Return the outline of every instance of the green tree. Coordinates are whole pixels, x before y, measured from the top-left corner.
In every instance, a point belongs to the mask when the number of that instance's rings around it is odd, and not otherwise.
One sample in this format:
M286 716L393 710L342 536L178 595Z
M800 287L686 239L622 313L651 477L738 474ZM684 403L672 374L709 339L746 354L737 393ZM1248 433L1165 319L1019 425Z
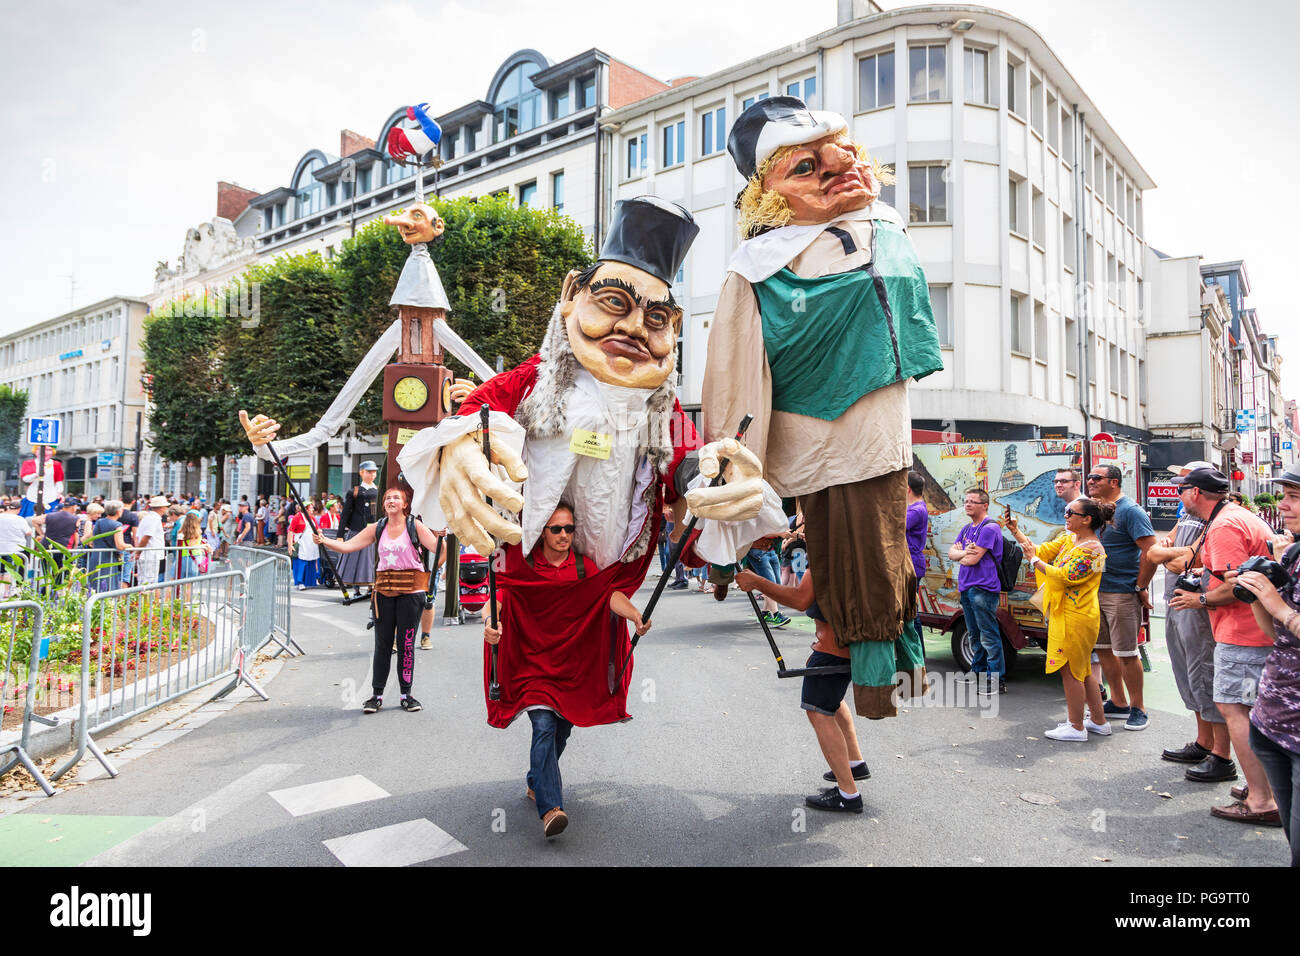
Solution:
M163 304L145 320L143 346L146 373L152 375L151 394L152 405L150 446L170 461L195 461L206 456L217 461L216 496L224 495L224 456L242 452L247 443L236 417L237 402L224 370L227 366L225 348L226 300L220 295L182 298Z
M21 431L28 404L28 393L5 385L0 385L0 470L10 477L16 477L21 461L19 445L23 438Z
M540 345L566 274L593 262L589 241L577 223L553 210L516 206L509 198L501 197L438 199L431 202L446 224L446 232L430 249L450 302L449 324L491 365L499 354L509 369L534 353ZM393 320L398 310L387 305L409 251L395 229L376 220L345 242L335 265L347 306L342 335L352 369ZM382 391L378 382L352 415L360 431L372 433L382 431ZM464 366L448 354L447 363L459 376L468 374Z

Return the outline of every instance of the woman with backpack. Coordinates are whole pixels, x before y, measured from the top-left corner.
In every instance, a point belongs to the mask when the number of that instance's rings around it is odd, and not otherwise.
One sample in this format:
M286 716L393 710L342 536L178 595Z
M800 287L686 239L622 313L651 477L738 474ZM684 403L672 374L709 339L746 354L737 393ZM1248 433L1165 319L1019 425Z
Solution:
M437 550L437 536L420 521L409 516L409 500L403 488L391 488L382 496L383 517L345 541L327 538L318 532L313 538L316 544L338 553L354 553L376 542L376 566L373 598L375 611L375 646L372 671L373 696L363 704L363 713L375 713L382 707L382 697L388 678L392 648L396 637L398 658L398 680L402 709L412 712L421 710L422 706L411 694L416 636L424 606L427 574L420 549Z
M1100 628L1099 588L1107 554L1096 533L1114 516L1113 505L1081 496L1065 506L1066 531L1051 541L1036 547L1019 529L1016 519L1008 515L1005 521L1035 573L1040 590L1043 612L1048 622L1047 674L1060 669L1067 706L1067 721L1045 732L1045 736L1058 741L1083 742L1092 734L1108 736L1113 732L1104 714L1099 682L1092 674L1091 659ZM1085 718L1085 699L1089 713Z

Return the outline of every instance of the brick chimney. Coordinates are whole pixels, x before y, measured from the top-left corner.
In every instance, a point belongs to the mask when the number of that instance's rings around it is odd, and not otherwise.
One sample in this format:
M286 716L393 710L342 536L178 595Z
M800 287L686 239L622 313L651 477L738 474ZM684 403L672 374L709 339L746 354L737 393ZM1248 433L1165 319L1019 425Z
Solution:
M219 181L217 185L217 217L227 219L233 222L247 207L251 200L260 194L256 191L252 190L224 181Z
M375 144L374 140L346 128L340 131L340 147L339 154L340 158L344 158L364 149L373 148Z
M668 81L668 85L675 88L689 82L699 79L701 77L692 75L690 76L684 76L671 79Z

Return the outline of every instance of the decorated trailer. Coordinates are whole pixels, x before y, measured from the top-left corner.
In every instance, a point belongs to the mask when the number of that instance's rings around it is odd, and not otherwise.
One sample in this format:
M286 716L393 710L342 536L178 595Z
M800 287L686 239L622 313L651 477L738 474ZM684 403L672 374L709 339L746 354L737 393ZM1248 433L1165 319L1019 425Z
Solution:
M953 656L962 668L969 671L973 652L957 588L957 564L946 556L961 528L969 521L963 509L964 493L972 487L984 488L990 496L989 518L1000 519L1009 511L1017 518L1020 529L1036 544L1048 541L1064 531L1065 502L1056 496L1053 482L1058 469L1074 468L1086 486L1085 449L1090 467L1115 465L1121 468L1123 493L1141 503L1140 445L1113 441L1090 441L1086 450L1082 439L1021 441L913 443L914 469L925 478L924 498L930 518L926 546L926 573L920 587L919 620L925 626L951 636ZM1019 651L1031 645L1046 649L1046 622L1029 601L1036 588L1028 562L1024 562L1014 591L1002 594L998 614L1009 672ZM1015 546L1009 532L1004 535L1004 546Z

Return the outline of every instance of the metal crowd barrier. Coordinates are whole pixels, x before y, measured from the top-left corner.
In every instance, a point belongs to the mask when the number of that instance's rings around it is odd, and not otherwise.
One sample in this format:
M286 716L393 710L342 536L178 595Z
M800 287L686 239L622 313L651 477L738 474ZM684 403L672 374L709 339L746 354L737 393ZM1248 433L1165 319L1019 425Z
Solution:
M127 588L95 591L97 562L89 562L90 574L72 575L57 585L49 576L48 557L31 555L31 576L20 584L33 599L0 602L0 649L6 651L0 676L0 702L9 695L16 644L30 617L32 633L20 745L7 745L0 756L13 752L0 774L21 762L50 796L56 791L37 771L27 752L32 723L55 725L57 721L34 713L43 638L50 608L59 606L81 587L79 651L80 676L75 733L76 753L51 776L56 782L90 751L113 777L118 773L92 737L212 683L229 681L214 699L245 683L264 699L269 699L246 670L260 648L273 642L283 651L303 653L289 635L291 579L287 557L240 548L249 554L238 556L229 569Z
M0 633L8 632L7 646L0 675L0 713L8 706L10 680L17 677L14 667L14 651L19 625L29 619L31 623L28 676L23 709L24 714L20 742L0 748L0 757L12 753L12 757L0 766L0 776L20 763L40 786L47 796L53 796L56 791L36 766L28 754L32 720L54 726L56 721L34 714L35 699L42 635L43 607L35 601L11 601L0 606Z
M291 627L291 596L293 592L292 561L287 555L263 549L238 546L229 548L230 568L248 570L268 562L273 562L274 574L274 585L270 590L274 600L272 611L269 639L280 646L271 656L276 657L286 652L293 656L306 653L292 638Z

